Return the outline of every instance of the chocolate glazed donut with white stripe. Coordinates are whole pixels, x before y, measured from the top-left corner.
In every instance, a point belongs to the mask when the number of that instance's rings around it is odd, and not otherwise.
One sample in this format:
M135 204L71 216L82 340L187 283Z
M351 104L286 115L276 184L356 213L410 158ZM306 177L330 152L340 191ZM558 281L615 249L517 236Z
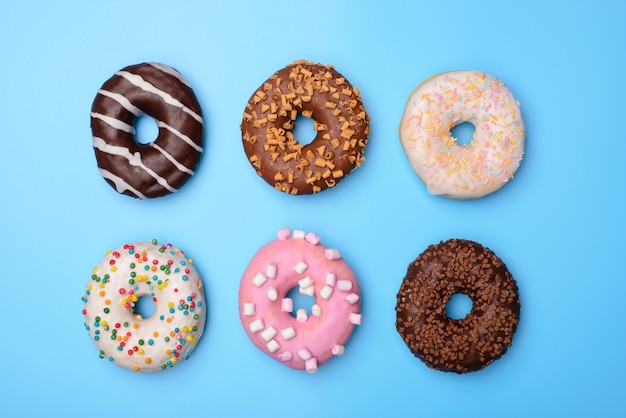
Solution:
M105 180L120 193L141 199L159 197L175 192L193 175L203 151L203 121L201 108L191 87L178 71L167 65L158 63L144 63L126 67L116 73L102 85L92 105L91 122L94 149L100 173ZM158 127L158 138L153 142L145 144L136 142L134 124L135 120L142 115L148 115L156 120Z

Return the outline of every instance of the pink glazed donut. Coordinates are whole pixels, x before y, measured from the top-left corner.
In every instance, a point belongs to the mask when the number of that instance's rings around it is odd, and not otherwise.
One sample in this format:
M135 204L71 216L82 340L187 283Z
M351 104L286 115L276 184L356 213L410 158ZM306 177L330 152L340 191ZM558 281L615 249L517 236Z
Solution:
M359 284L354 274L337 250L327 248L321 244L318 235L297 230L292 233L288 227L278 231L278 238L262 247L251 260L241 279L239 294L239 311L242 324L251 341L261 350L274 359L291 368L314 373L318 367L330 360L334 356L344 354L344 346L350 337L355 326L361 324ZM297 286L301 293L316 297L309 316L305 309L300 309L293 315L293 300L287 297L288 292Z

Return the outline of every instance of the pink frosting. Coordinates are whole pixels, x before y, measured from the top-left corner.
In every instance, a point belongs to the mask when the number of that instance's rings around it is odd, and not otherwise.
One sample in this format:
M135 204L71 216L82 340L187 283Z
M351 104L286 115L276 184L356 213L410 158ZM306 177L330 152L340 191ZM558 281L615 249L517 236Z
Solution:
M295 238L289 235L289 229L281 229L277 239L262 247L251 260L242 277L239 292L239 309L241 322L250 339L257 347L276 360L294 369L306 370L311 373L334 356L343 354L345 345L355 326L361 323L359 286L355 275L336 250L330 250L319 243L319 239ZM313 293L316 306L304 321L299 321L283 308L283 300L291 289L301 286L304 292ZM266 274L268 263L276 266L276 277L259 280L258 274ZM330 272L336 277L336 283L326 281ZM312 234L303 237L318 237ZM307 265L302 272L302 263ZM296 233L298 237L304 235Z

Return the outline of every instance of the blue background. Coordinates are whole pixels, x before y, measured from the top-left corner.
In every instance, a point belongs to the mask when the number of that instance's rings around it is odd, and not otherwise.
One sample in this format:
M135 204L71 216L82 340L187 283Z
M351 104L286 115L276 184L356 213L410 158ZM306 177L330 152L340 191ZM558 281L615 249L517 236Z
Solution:
M38 2L27 0L5 3L0 16L0 175L2 179L0 231L0 362L0 416L178 416L199 413L204 416L625 416L626 401L624 235L626 231L624 110L626 53L626 3L622 1L565 2L435 1L379 2L320 0L313 2L162 1ZM270 74L298 58L335 65L361 92L373 128L364 165L335 188L313 196L287 196L266 185L249 166L242 149L239 127L246 100ZM283 226L317 232L325 245L339 248L361 282L364 324L356 329L343 357L332 360L313 375L284 368L252 346L238 320L237 297L240 276L252 255ZM83 326L81 297L92 269L107 251L122 243L153 239L177 245L193 258L206 283L209 315L205 334L189 361L160 374L135 374L101 361ZM504 357L480 372L460 376L430 370L410 353L395 330L395 296L409 263L429 245L451 237L473 239L494 250L506 263L519 284L522 303L521 322L512 347ZM396 133L407 97L419 83L433 74L455 69L478 69L502 79L520 101L527 128L526 156L513 182L494 194L476 201L456 201L428 195L404 156ZM144 61L160 61L179 69L194 88L206 117L206 150L196 175L178 192L161 199L141 201L117 194L97 173L88 115L98 87L119 68Z

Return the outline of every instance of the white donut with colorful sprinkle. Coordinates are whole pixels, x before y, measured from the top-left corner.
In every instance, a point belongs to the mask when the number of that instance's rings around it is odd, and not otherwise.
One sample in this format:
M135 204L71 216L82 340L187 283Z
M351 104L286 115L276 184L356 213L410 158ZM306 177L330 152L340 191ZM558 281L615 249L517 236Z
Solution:
M278 238L262 247L251 260L241 279L239 294L239 312L242 325L254 345L271 357L288 367L313 373L323 364L335 356L342 355L355 326L361 324L359 284L354 274L337 249L325 248L317 235L298 230L292 232L288 227L278 231ZM294 301L287 295L292 288L297 288L300 293L315 297L315 302L309 312L303 308L294 310Z
M99 357L108 360L116 365L133 371L144 372L160 371L176 365L179 361L188 359L203 333L206 317L206 308L202 281L192 264L192 260L186 258L181 250L170 245L161 245L155 241L127 244L108 252L94 270L86 288L83 298L84 303L85 327L99 351ZM136 309L138 301L143 297L151 298L156 311L145 319Z
M408 99L399 130L400 140L411 165L418 176L426 185L429 193L459 199L469 199L483 197L501 188L511 179L518 168L524 154L525 128L518 102L503 82L492 76L476 71L454 71L433 76L417 87ZM469 122L476 128L469 144L459 144L450 129L464 122Z

